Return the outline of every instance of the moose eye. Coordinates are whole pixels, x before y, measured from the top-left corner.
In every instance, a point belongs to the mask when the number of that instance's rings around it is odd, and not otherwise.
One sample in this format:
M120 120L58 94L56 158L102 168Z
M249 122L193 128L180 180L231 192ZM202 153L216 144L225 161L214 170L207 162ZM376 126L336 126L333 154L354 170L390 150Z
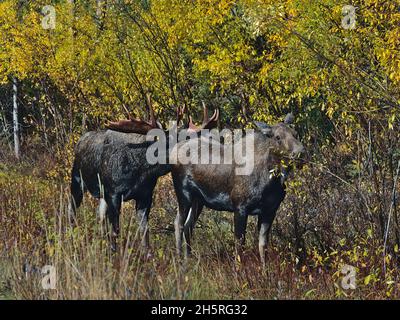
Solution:
M276 138L275 136L276 140L280 141L279 140L281 139L280 136L276 136Z

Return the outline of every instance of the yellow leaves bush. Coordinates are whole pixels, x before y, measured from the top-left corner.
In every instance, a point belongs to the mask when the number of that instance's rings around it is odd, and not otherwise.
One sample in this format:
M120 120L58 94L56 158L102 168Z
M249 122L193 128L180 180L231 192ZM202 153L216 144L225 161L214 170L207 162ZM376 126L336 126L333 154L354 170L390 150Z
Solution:
M399 45L400 19L396 4L378 0L361 2L356 12L357 26L354 31L341 28L342 6L333 1L324 2L324 7L319 1L299 0L261 1L255 0L225 1L154 1L148 6L131 1L107 9L100 28L92 14L95 10L96 1L89 1L86 7L76 3L72 9L67 3L56 3L57 22L55 30L44 30L41 26L40 8L45 3L40 1L30 5L18 21L16 1L8 0L0 3L0 79L4 84L12 74L20 79L49 77L66 97L72 107L94 118L113 116L120 113L122 104L144 111L144 93L152 91L161 110L173 115L171 107L184 102L198 109L200 99L213 99L217 93L229 97L239 95L242 104L248 104L250 117L274 119L286 110L306 113L315 109L321 110L350 136L361 119L352 112L367 112L381 109L377 105L383 99L400 100L397 90L400 80ZM397 116L396 111L388 123L390 129ZM376 55L378 64L365 66L367 61L374 61ZM230 104L221 107L231 110L237 110ZM389 83L383 86L382 79L389 79Z

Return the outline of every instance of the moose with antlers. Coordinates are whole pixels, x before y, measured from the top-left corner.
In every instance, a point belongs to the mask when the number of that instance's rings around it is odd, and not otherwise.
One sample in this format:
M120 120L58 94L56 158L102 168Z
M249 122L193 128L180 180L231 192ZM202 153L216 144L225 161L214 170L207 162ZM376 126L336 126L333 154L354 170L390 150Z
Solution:
M179 207L175 222L175 231L177 254L181 254L183 234L186 242L185 256L189 255L191 248L190 241L195 224L204 206L219 211L234 211L234 222L235 236L240 245L244 244L248 215L258 215L259 250L262 263L265 264L265 251L268 234L277 211L285 196L285 183L294 164L302 162L304 147L297 137L297 133L290 125L294 118L291 114L287 115L284 122L271 126L261 122L255 122L259 130L243 136L237 141L242 145L249 144L252 138L255 145L252 154L247 155L254 163L254 169L246 175L235 175L236 163L229 164L169 163L150 164L146 156L147 150L155 141L147 141L146 136L152 129L161 128L150 107L150 121L132 119L109 123L107 131L89 132L80 139L76 148L76 155L72 172L71 190L72 196L70 213L72 217L82 201L83 191L88 190L94 196L103 200L99 210L108 216L112 226L112 248L116 247L116 238L119 232L119 214L122 201L136 200L136 209L142 237L142 244L148 249L149 242L148 221L154 188L159 177L171 172ZM171 154L178 153L183 149L187 150L188 145L193 144L200 155L203 143L208 149L209 137L199 135L202 129L216 128L219 115L218 109L209 119L207 109L204 105L204 116L202 126L196 128L190 116L188 125L187 132L196 133L192 139L181 141L172 146L167 140L167 148L171 148ZM218 146L217 153L225 154L229 146L215 139ZM178 109L177 116L178 123L182 118L184 109Z
M149 245L148 221L154 191L158 178L170 172L172 167L167 163L150 164L146 158L147 149L155 142L146 140L146 134L153 129L163 129L155 118L151 103L150 96L148 96L148 103L150 111L150 121L135 119L123 120L116 122L110 122L106 127L110 130L94 131L88 132L81 137L75 148L75 156L71 176L71 199L68 211L69 216L73 222L77 210L82 202L84 192L88 191L96 198L100 198L99 214L101 218L107 216L112 226L111 239L111 247L116 251L116 242L119 232L119 216L122 201L128 201L134 199L136 203L136 210L139 223L143 246L147 249ZM191 131L214 128L218 120L218 114L214 113L213 117L204 119L202 127L196 129L190 118L189 129L181 129ZM177 126L184 114L184 108L177 108Z
M235 174L238 164L234 163L211 164L185 163L178 163L172 167L172 175L179 208L175 222L175 228L177 252L180 256L183 236L186 243L185 257L189 256L191 248L190 241L195 224L204 206L217 211L227 211L234 212L234 232L240 248L244 244L248 215L254 215L258 216L259 246L259 251L262 263L265 264L265 252L268 234L277 211L285 196L285 183L289 173L297 162L301 165L304 152L304 147L297 137L297 132L289 125L293 120L292 114L288 114L283 122L271 126L262 122L255 122L259 130L247 134L241 137L236 143L242 147L252 143L254 147L246 157L252 161L254 165L253 169L246 174L241 175ZM207 148L209 144L209 138L204 136L178 143L174 148L173 153L178 152L182 149L187 150L189 144L193 144L200 154L203 144ZM229 144L217 143L216 153L221 154L229 152L242 152L242 148L230 148Z

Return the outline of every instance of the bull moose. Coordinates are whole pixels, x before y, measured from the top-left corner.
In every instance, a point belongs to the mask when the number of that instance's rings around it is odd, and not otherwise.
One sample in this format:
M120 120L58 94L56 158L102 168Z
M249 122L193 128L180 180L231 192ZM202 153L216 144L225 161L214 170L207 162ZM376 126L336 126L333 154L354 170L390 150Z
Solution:
M283 122L271 126L261 122L255 122L259 130L239 138L242 145L248 143L250 138L254 139L254 153L246 156L254 158L254 168L249 175L235 175L236 164L196 164L178 163L172 167L172 176L179 207L175 222L176 245L178 255L181 255L182 238L183 234L186 242L185 256L190 255L190 242L194 226L204 206L219 211L227 211L234 212L234 234L240 245L244 244L248 215L258 215L259 251L262 263L265 264L265 252L268 234L277 211L285 196L285 182L292 167L293 161L301 159L304 154L304 147L297 137L296 131L288 125L294 120L292 114L288 114ZM205 145L209 143L209 139L205 137L200 137L176 144L174 152L179 153L180 148L188 149L188 144L193 144L200 150ZM219 144L221 155L226 151L227 145Z
M138 119L133 119L110 122L106 127L110 130L94 131L88 132L81 137L75 148L75 156L71 176L71 199L68 211L69 216L73 221L77 209L81 204L84 192L89 191L92 196L101 199L98 214L102 217L107 216L112 226L111 239L112 250L116 250L116 242L119 232L119 216L122 201L136 200L136 209L142 240L142 245L147 249L149 245L148 221L150 209L152 204L152 197L158 178L170 172L172 167L167 163L150 164L146 158L146 151L153 142L146 140L146 134L153 129L161 129L161 126L156 119L149 99L148 104L150 108L150 121L145 121ZM201 129L214 128L219 115L215 113L211 118L205 117ZM177 125L184 115L184 108L177 108ZM188 127L191 131L194 126L191 119Z

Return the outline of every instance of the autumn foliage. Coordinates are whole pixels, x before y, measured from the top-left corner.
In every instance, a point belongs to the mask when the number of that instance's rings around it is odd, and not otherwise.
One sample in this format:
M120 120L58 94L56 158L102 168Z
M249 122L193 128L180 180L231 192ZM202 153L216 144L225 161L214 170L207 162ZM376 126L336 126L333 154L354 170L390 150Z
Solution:
M200 121L201 102L220 110L220 128L244 128L252 125L253 119L276 123L289 111L296 115L296 127L308 151L309 161L290 184L288 193L272 231L270 263L261 283L256 281L259 267L250 245L248 261L236 261L230 244L231 230L225 225L233 220L229 214L207 213L196 235L200 265L196 265L198 274L206 274L209 267L221 271L198 290L179 277L171 265L174 261L168 250L172 244L172 234L160 230L153 242L159 262L140 264L142 257L129 255L124 273L112 273L112 281L120 283L116 294L104 278L110 266L103 260L97 275L103 286L96 291L96 279L86 279L85 289L67 289L51 298L108 297L136 297L125 295L126 284L136 286L144 298L181 298L216 297L216 292L222 292L222 298L329 298L342 297L375 298L399 297L400 230L399 191L400 147L399 138L400 95L400 0L239 0L123 0L27 1L5 0L0 3L0 252L14 252L13 258L6 257L4 265L11 269L27 257L23 252L36 251L36 263L55 258L68 276L71 267L63 258L63 252L82 269L82 274L93 274L82 256L83 245L108 255L102 243L88 241L84 232L100 241L102 237L91 224L80 231L59 232L65 226L56 213L63 212L74 145L83 132L104 128L105 121L126 118L128 111L144 118L148 112L145 95L151 94L158 117L165 123L174 118L177 107L185 105L196 121ZM171 224L176 207L170 181L166 179L159 191L152 229ZM23 159L16 165L12 155L12 79L18 79L18 97ZM347 264L356 267L359 287L355 290L344 290L340 284L342 266ZM12 291L13 296L39 298L41 293L32 296L17 286ZM55 10L54 28L49 27L49 12L42 9L51 4ZM158 288L153 296L140 278L147 279ZM220 228L229 239L219 238L214 228ZM64 280L68 285L76 285L74 275ZM17 279L18 272L10 271L7 279ZM93 203L84 210L92 214L96 209ZM240 263L255 271L250 277ZM130 212L125 212L125 226L129 224ZM33 246L34 242L43 244L43 250Z

